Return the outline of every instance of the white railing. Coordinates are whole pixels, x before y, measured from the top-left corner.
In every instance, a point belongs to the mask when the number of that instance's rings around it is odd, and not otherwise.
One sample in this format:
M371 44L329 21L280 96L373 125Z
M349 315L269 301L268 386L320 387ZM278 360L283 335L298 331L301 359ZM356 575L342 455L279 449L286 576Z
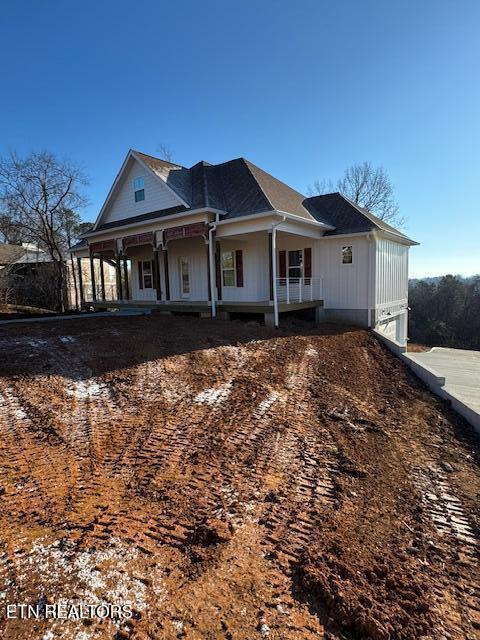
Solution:
M279 303L292 303L322 300L322 295L323 285L322 278L318 277L312 277L308 278L302 277L294 278L296 277L280 278L277 278L277 299Z

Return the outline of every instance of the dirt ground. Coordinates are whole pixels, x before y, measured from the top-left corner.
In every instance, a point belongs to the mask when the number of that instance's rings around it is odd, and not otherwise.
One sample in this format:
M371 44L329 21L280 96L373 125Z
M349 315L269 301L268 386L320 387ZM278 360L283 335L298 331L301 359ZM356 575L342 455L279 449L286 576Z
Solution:
M447 640L480 638L480 450L478 440L466 423L432 395L366 331L330 326L311 331L299 326L276 332L258 325L148 316L9 325L0 328L0 632L3 639L207 639L250 640L261 638L288 640L333 639ZM6 619L6 603L58 603L131 605L134 615L131 619L39 620Z

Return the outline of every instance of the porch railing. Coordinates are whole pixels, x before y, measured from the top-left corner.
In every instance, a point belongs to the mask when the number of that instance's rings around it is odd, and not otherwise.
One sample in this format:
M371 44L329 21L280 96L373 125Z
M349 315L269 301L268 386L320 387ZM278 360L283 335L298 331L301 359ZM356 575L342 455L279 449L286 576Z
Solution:
M317 300L322 300L323 286L322 278L318 277L288 277L280 278L277 278L277 298L279 303L288 303L305 302Z

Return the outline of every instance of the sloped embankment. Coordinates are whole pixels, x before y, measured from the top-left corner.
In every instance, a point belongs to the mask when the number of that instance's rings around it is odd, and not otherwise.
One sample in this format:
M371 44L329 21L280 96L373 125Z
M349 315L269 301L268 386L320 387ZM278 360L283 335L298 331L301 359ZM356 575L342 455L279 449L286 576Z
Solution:
M464 423L433 397L367 332L335 327L314 331L274 333L260 327L234 323L148 317L103 319L11 327L1 330L0 427L0 604L37 601L130 604L135 614L128 622L0 620L3 638L233 638L307 639L312 638L477 638L480 632L478 562L480 473L478 443Z

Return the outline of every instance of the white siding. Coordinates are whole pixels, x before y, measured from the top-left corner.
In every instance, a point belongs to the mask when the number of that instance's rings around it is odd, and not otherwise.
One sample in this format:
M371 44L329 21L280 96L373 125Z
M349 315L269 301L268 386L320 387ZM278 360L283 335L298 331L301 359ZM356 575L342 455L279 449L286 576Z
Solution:
M268 232L261 232L245 235L238 239L219 239L221 250L229 251L242 250L243 254L243 273L244 287L226 287L222 285L222 301L265 301L269 299L269 259Z
M156 301L156 288L147 289L140 289L139 278L139 270L138 265L140 260L149 260L153 261L153 253L150 248L146 247L136 249L135 253L128 258L131 260L131 298L134 300Z
M116 190L109 204L102 217L101 224L132 217L154 211L178 206L182 203L163 182L134 159L130 159ZM136 203L134 197L133 180L138 177L144 177L145 200Z
M393 302L406 300L408 296L408 246L404 245L384 239L376 239L376 274L375 303L377 306Z
M369 244L367 238L349 237L337 240L329 239L316 241L316 247L317 261L314 265L313 275L319 275L323 280L324 307L336 309L366 309L368 305ZM353 264L342 264L342 247L350 244L353 248ZM318 273L316 265L318 263Z
M180 300L185 299L193 301L204 301L208 300L208 275L207 246L203 240L198 238L171 241L168 244L168 258L170 289L170 300ZM179 258L184 256L188 257L190 270L190 296L187 298L182 298L180 294L180 277Z

